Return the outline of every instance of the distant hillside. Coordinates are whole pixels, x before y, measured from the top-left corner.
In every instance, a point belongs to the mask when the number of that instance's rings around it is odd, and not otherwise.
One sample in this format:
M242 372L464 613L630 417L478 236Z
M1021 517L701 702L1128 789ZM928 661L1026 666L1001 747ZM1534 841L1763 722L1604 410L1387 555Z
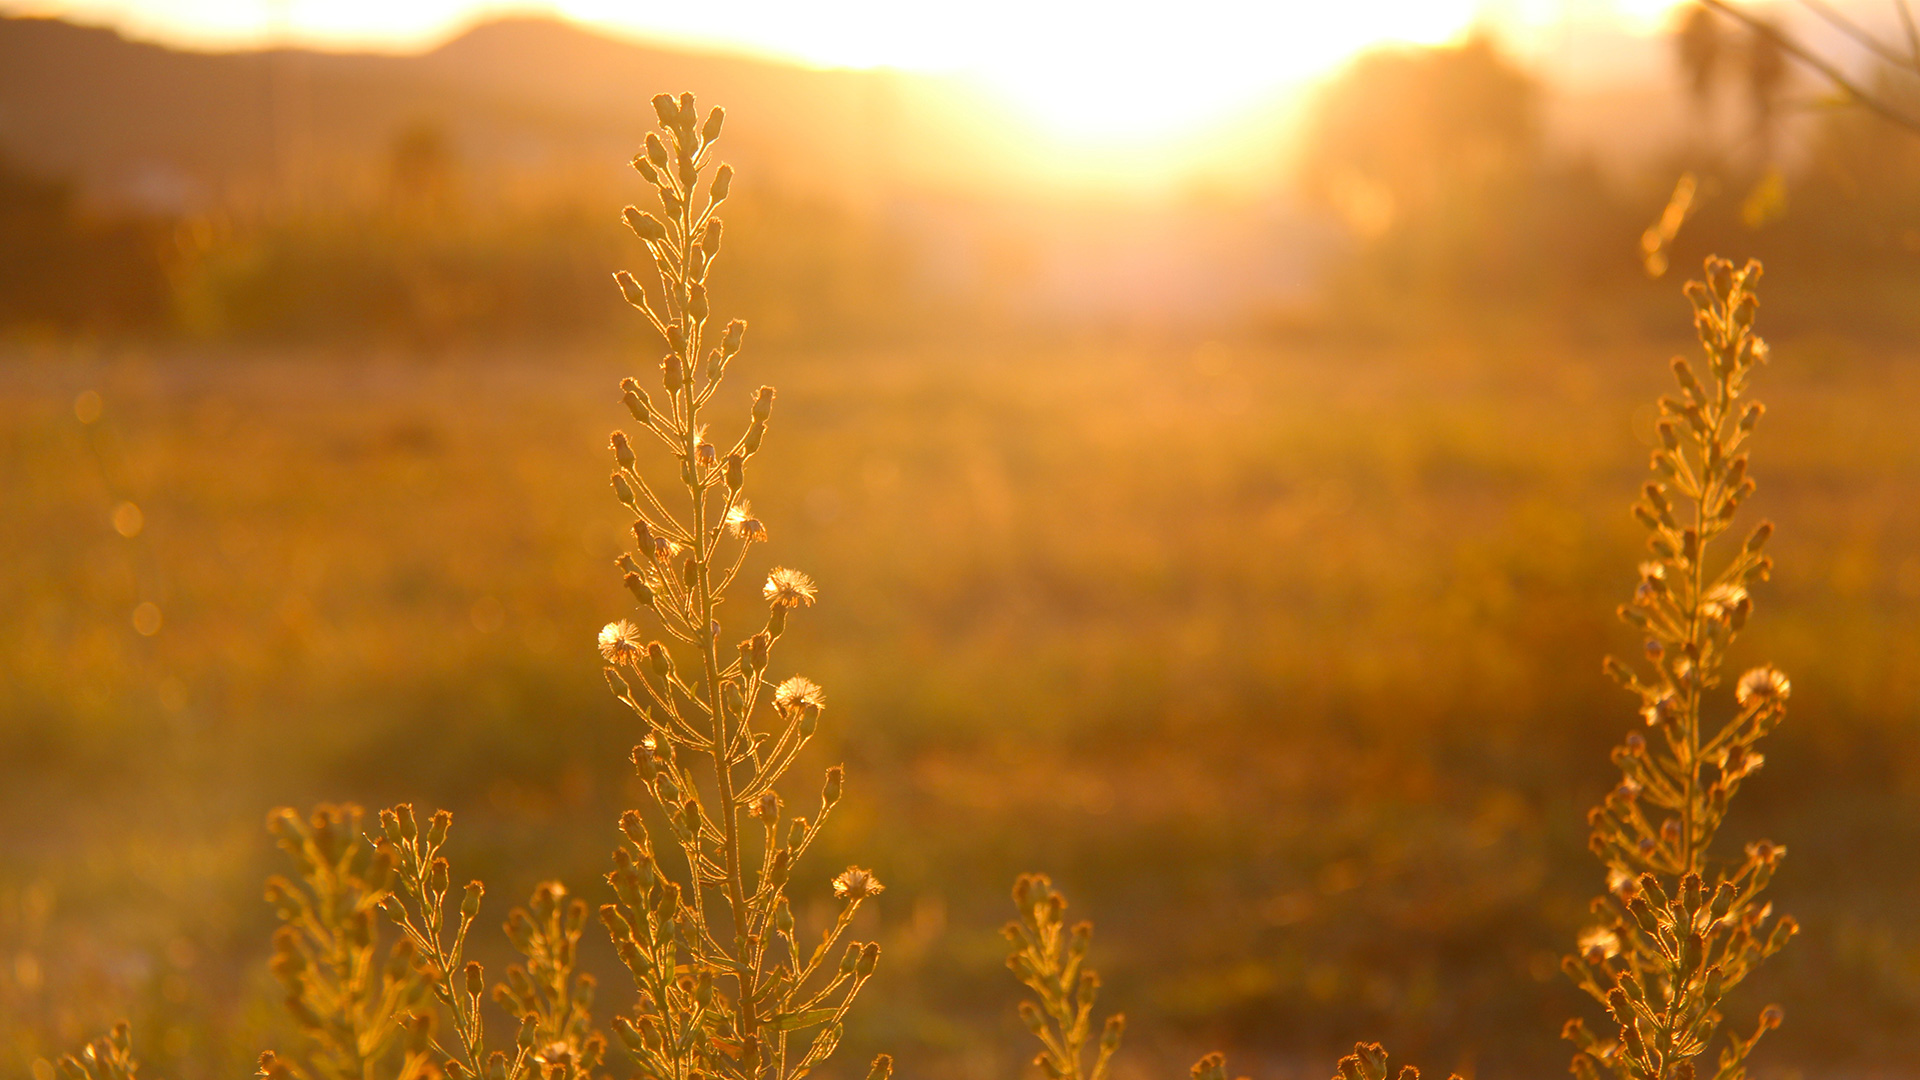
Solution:
M650 95L684 88L730 109L729 155L770 184L861 196L893 183L963 188L993 157L958 146L968 127L948 120L971 114L974 130L990 130L996 122L956 86L934 79L883 72L820 71L760 60L673 51L609 38L554 20L523 18L483 24L425 55L391 56L287 50L222 54L187 52L126 40L114 32L45 19L0 18L0 151L35 171L74 178L91 197L172 210L213 202L246 204L292 191L309 200L354 193L379 179L396 139L423 126L438 130L481 184L502 193L559 182L578 193L581 184L614 183L651 122ZM932 116L943 113L939 139L923 135Z

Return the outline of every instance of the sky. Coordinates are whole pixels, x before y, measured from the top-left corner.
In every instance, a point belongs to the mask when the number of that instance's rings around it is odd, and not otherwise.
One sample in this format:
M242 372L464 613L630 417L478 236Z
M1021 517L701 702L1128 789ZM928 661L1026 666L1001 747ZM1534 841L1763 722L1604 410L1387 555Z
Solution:
M1436 43L1458 38L1476 25L1491 26L1509 40L1524 44L1573 25L1653 30L1674 0L1184 0L1173 3L1111 0L730 0L674 4L612 0L543 0L533 4L455 0L0 0L6 10L115 26L134 37L208 49L291 43L330 49L422 50L488 15L548 13L634 37L834 67L888 67L973 77L1060 135L1091 139L1147 137L1206 116L1221 116L1328 71L1367 46L1391 42Z

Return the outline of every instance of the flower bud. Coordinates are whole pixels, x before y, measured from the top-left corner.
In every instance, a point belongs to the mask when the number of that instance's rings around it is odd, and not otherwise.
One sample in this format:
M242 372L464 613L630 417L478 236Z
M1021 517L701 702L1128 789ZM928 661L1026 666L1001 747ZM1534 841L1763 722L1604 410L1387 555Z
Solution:
M641 779L653 783L653 778L660 770L659 763L653 762L653 749L637 745L632 754L634 761L634 769ZM626 827L626 820L623 816L619 823Z
M466 991L470 997L478 998L483 995L484 989L483 967L479 962L468 962L464 967L465 985Z
M418 837L418 831L412 805L408 803L403 803L393 807L393 812L399 822L399 826L402 837L409 843Z
M1673 373L1679 386L1690 395L1696 398L1703 397L1701 387L1689 364L1682 358L1676 357L1672 362Z
M709 190L710 201L716 204L725 200L728 196L733 175L733 168L727 164L722 164L716 171Z
M628 206L623 212L623 219L630 229L644 241L655 242L662 242L666 240L667 234L665 227L658 219L636 207ZM623 293L627 293L627 287L623 281L622 286ZM629 302L634 302L632 293L628 293ZM639 289L636 281L634 288L637 293Z
M645 607L654 608L656 601L656 595L652 587L645 582L638 574L629 572L623 578L623 582L635 597L638 603Z
M635 456L627 437L624 432L616 430L610 436L609 448L614 451L617 461L622 468L631 469L636 461Z
M477 879L469 882L465 888L460 911L463 920L475 918L479 911L484 893L484 884Z
M427 844L429 848L437 848L445 842L450 828L452 817L451 813L445 810L437 810L430 821L427 836Z
M642 424L649 424L651 411L650 401L644 390L630 378L622 381L623 402L636 421Z
M701 132L701 139L703 143L711 143L719 138L724 120L724 110L719 107L714 107L709 114Z
M374 854L369 864L365 882L368 891L374 893L386 892L390 887L397 852L391 844L383 841L376 846Z
M827 770L822 796L824 805L831 808L841 798L844 778L844 766L836 765Z
M644 310L648 309L644 290L637 280L633 278L631 274L625 271L617 271L614 276L624 299L632 306Z

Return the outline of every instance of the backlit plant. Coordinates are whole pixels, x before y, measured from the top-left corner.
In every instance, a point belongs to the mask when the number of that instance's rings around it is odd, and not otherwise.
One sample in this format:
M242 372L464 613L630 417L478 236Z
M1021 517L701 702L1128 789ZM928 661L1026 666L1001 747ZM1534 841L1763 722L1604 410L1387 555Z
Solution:
M836 901L836 916L815 936L798 923L788 899L789 881L845 790L842 766L828 768L812 815L787 815L778 784L819 729L826 698L807 677L773 678L770 655L796 612L817 600L817 585L800 570L774 568L759 589L766 620L733 646L722 647L721 607L754 546L769 537L745 498L747 471L766 437L775 390L764 385L745 403L742 433L719 449L707 415L743 345L744 321L712 327L708 277L722 246L718 208L728 196L734 170L713 160L724 112L699 117L691 95L653 99L659 126L631 164L656 191L658 215L629 206L622 216L652 257L651 291L629 272L615 275L620 290L666 344L658 369L659 399L632 377L621 382L621 399L640 431L612 433L613 493L629 515L633 546L616 561L642 618L654 620L672 643L652 639L625 617L608 624L598 637L608 685L641 723L631 760L653 801L649 812L625 811L599 919L637 990L632 1014L613 1016L610 1027L637 1074L655 1080L797 1080L818 1068L836 1049L849 1008L876 968L879 946L847 939L857 910L884 887L870 871L855 867L808 887ZM298 867L298 881L275 877L266 890L284 925L275 937L272 967L303 1043L296 1053L262 1055L258 1074L280 1080L575 1079L599 1075L610 1051L591 1014L597 985L576 964L590 905L548 881L506 919L505 934L522 957L492 989L465 950L485 892L477 880L454 894L445 847L453 817L442 809L421 826L409 804L380 811L378 832L365 832L360 808L323 806L307 817L278 809L268 825ZM72 1080L128 1080L136 1071L125 1026L59 1064ZM509 1044L489 1040L482 1005L489 997L514 1023ZM638 452L659 445L673 474L665 484L647 479ZM876 1058L868 1078L886 1080L891 1058Z
M1722 1023L1721 998L1797 932L1792 917L1774 918L1762 895L1785 852L1765 839L1749 843L1737 859L1719 858L1712 847L1734 793L1764 760L1755 745L1783 719L1790 682L1771 666L1752 669L1737 679L1729 709L1719 691L1727 650L1753 611L1749 588L1769 575L1772 560L1761 552L1773 528L1763 521L1727 554L1720 554L1740 505L1755 490L1744 448L1764 410L1745 398L1749 378L1767 356L1766 344L1753 333L1760 266L1709 259L1704 280L1686 286L1705 363L1704 380L1684 358L1672 364L1680 396L1660 398L1659 447L1634 516L1647 528L1652 559L1640 565L1640 583L1620 616L1645 636L1645 663L1633 667L1610 658L1606 669L1637 698L1646 731L1634 731L1613 754L1623 780L1590 815L1592 849L1607 866L1608 892L1593 903L1598 921L1564 964L1570 977L1605 1007L1618 1032L1603 1040L1576 1019L1565 1030L1578 1049L1572 1071L1583 1080L1595 1080L1604 1071L1625 1080L1689 1079ZM1741 1080L1752 1047L1782 1019L1778 1006L1767 1006L1750 1035L1734 1034L1718 1054L1713 1080Z
M1563 966L1576 983L1606 1008L1617 1033L1602 1039L1576 1018L1563 1032L1578 1048L1571 1069L1580 1080L1696 1080L1695 1058L1708 1050L1723 1020L1722 998L1798 931L1792 917L1775 917L1762 896L1785 851L1765 839L1747 844L1739 858L1718 858L1712 845L1738 787L1764 762L1755 745L1781 721L1790 687L1787 677L1767 665L1746 671L1733 686L1731 706L1713 715L1727 650L1752 614L1751 586L1768 578L1772 560L1762 552L1773 526L1763 521L1731 553L1721 554L1739 507L1755 489L1745 448L1764 410L1746 397L1749 379L1768 353L1753 331L1760 265L1706 262L1705 281L1686 286L1706 367L1704 380L1684 358L1672 363L1680 396L1659 398L1658 448L1634 515L1647 528L1652 559L1640 565L1640 584L1619 615L1646 637L1645 663L1636 669L1609 657L1606 671L1637 697L1646 732L1633 731L1612 754L1624 777L1590 817L1592 850L1607 866L1608 892L1592 905L1597 919ZM1093 928L1082 922L1061 945L1060 914L1066 903L1043 877L1022 877L1014 890L1022 920L1006 930L1016 947L1008 963L1042 1000L1022 1005L1022 1015L1046 1048L1037 1060L1051 1080L1082 1079L1077 1057L1086 1037L1092 993L1071 994ZM1746 1060L1761 1036L1782 1021L1780 1007L1768 1005L1750 1034L1733 1033L1718 1054L1712 1080L1744 1080ZM1360 1044L1339 1063L1335 1080L1388 1080L1387 1054L1378 1044ZM1121 1029L1115 1016L1102 1040L1093 1080L1103 1077ZM1193 1066L1194 1080L1225 1080L1224 1058L1212 1053ZM1403 1065L1397 1080L1418 1080L1418 1069ZM1083 972L1082 987L1098 983Z

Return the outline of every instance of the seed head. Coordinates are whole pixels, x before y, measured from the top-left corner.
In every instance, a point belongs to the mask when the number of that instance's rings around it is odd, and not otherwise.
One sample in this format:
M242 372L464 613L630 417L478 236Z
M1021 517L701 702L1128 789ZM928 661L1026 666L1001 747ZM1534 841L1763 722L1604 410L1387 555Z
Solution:
M774 692L773 701L777 709L785 713L791 713L811 705L816 709L824 708L824 692L820 686L803 676L794 676L780 683Z
M817 596L817 587L811 578L803 572L788 568L776 568L771 572L763 589L763 597L773 606L781 608L792 608L813 605Z
M627 620L623 619L604 625L598 636L599 650L608 662L635 664L645 649L639 628Z
M847 900L860 900L877 895L884 891L884 887L870 871L850 865L845 871L835 877L832 882L833 893L836 899Z
M1747 671L1736 685L1735 696L1740 705L1746 705L1758 699L1762 703L1782 703L1790 696L1791 687L1789 679L1777 669L1770 666L1763 666Z
M767 538L767 531L762 523L753 515L750 505L743 501L728 510L725 516L725 524L731 534L748 542L764 542Z

